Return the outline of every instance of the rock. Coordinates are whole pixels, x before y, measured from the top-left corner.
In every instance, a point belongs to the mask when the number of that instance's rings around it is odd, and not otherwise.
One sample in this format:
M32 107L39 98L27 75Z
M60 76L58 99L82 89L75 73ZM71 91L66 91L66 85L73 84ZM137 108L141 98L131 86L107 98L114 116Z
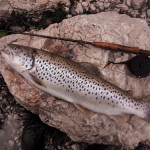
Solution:
M5 16L6 18L9 14L9 11L8 11L11 7L9 4L9 2L5 0L0 0L0 5L1 3L0 8L0 18L3 18Z
M129 9L127 5L123 4L119 4L115 6L118 8L119 8L124 11L128 11L128 9Z
M94 11L96 10L96 6L95 8L94 4L91 4L89 5L91 10Z
M110 4L111 3L105 2L104 3L104 7L105 9L109 8Z
M133 12L134 12L133 16L136 17L140 17L140 14L138 10L134 10Z
M87 2L82 2L82 6L85 7L86 7L90 4Z
M80 111L72 104L49 95L35 88L29 84L2 59L0 59L0 71L4 78L11 92L19 103L29 110L39 115L42 121L49 125L57 128L66 133L69 137L75 141L81 142L82 141L90 144L95 143L114 145L123 145L127 149L136 147L140 141L150 140L150 123L143 120L134 115L127 121L123 123L112 120L109 116L92 112L89 111L88 115ZM150 44L150 31L147 23L142 20L131 18L125 15L120 15L115 12L104 12L99 14L89 15L81 15L64 20L60 23L50 25L47 29L38 31L31 31L34 33L53 36L89 41L100 41L119 44L136 47L149 50ZM135 78L124 65L110 65L106 67L105 66L109 60L113 60L117 62L124 61L134 56L135 55L118 52L113 52L88 45L85 46L70 42L53 40L27 36L17 34L19 35L10 35L0 39L0 51L6 48L6 44L16 40L18 44L25 45L36 48L43 49L64 55L71 58L73 60L80 62L87 62L95 64L99 69L103 78L126 91L132 91L134 98L142 98L150 95L150 77L142 78L144 79Z
M79 4L78 2L77 7L75 10L77 13L78 14L82 14L83 12L83 8L80 2Z
M10 29L11 31L24 32L25 30L25 26L21 27L17 26L11 26Z
M135 9L140 9L143 5L144 4L148 1L146 0L132 0L131 3L132 7Z
M114 12L115 11L119 13L120 12L120 8L114 8Z
M33 18L35 16L41 17L43 12L48 11L46 10L53 11L59 7L60 5L61 4L65 6L65 7L64 7L66 11L70 11L69 10L68 8L65 8L70 6L70 1L68 0L56 0L58 1L53 0L49 1L50 0L27 0L29 1L21 0L0 0L0 19L8 19L9 15L10 17L12 13L16 12L22 14L26 14L28 18L29 17Z
M104 9L104 3L103 2L99 2L99 0L96 4L96 5L102 12Z
M125 0L126 5L129 7L131 7L131 0Z
M150 9L148 9L147 12L147 16L150 17Z
M140 14L138 10L135 10L131 8L128 10L128 14L133 17L140 17Z
M142 18L146 18L146 12L141 12L143 13L139 16Z

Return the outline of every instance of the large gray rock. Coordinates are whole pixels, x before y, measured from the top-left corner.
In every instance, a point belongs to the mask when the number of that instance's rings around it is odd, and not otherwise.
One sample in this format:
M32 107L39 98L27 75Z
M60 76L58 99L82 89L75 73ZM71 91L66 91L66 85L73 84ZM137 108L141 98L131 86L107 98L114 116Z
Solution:
M124 123L112 121L111 117L105 115L92 112L89 112L88 115L80 111L72 104L49 95L35 88L27 83L19 74L9 67L3 59L1 59L0 65L0 70L11 92L15 97L18 102L32 112L37 113L44 122L51 126L53 126L68 134L69 137L76 141L82 141L90 143L98 143L118 145L123 145L127 148L134 148L141 141L150 140L150 123L143 120L135 116L132 116ZM120 15L115 12L109 12L92 15L84 15L71 18L60 23L51 25L47 29L36 32L39 34L75 39L90 41L101 41L137 47L148 50L150 47L150 30L145 21L131 18L125 15ZM110 65L104 68L109 59L117 62L126 60L132 57L134 55L117 52L113 52L88 45L86 46L70 42L52 40L35 37L31 37L23 35L10 35L0 39L0 50L7 48L7 43L17 40L18 44L30 46L31 47L44 49L50 51L67 56L72 59L79 62L89 62L95 64L101 72L102 77L126 91L132 91L134 98L142 98L150 95L150 76L142 79L136 78L130 73L125 65Z

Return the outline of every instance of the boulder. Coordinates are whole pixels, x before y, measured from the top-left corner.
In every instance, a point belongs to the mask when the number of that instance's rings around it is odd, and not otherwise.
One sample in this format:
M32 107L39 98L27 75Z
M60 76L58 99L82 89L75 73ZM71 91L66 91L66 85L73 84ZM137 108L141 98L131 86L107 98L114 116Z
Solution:
M150 123L135 116L128 115L128 120L124 122L117 122L107 115L95 113L90 111L86 114L77 109L74 105L58 98L52 96L37 89L31 85L5 62L1 57L0 62L0 71L4 78L11 92L19 103L27 109L39 115L43 122L49 125L59 129L67 134L73 141L102 144L124 145L124 148L134 148L141 141L150 140ZM12 35L6 36L0 39L0 51L6 48L8 43L12 42L57 53L78 62L88 62L97 66L101 73L101 77L107 80L125 91L132 93L133 97L141 99L146 97L149 98L150 92L150 77L142 78L137 78L130 73L126 65L114 65L112 64L106 67L108 60L117 62L124 61L133 57L133 54L118 52L113 52L112 51L94 47L90 45L82 45L77 43L47 39L16 34L17 35ZM79 40L92 41L99 41L119 44L136 47L149 50L150 46L150 30L145 21L138 19L131 18L126 15L121 15L115 12L105 12L91 15L83 15L64 20L58 24L53 24L44 30L36 31L31 31L31 33L35 33L43 35L56 36Z
M132 7L135 9L140 9L143 5L147 3L147 0L132 0L131 3Z

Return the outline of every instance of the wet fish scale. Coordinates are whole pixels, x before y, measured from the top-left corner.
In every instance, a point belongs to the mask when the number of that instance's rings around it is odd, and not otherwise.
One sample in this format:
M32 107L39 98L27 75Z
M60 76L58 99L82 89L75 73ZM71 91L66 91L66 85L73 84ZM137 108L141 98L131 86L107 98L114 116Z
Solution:
M95 112L103 113L109 115L115 115L123 113L134 114L142 118L149 120L149 113L150 109L149 106L149 102L144 101L140 102L129 96L124 91L113 85L101 78L92 74L85 68L78 63L72 61L62 57L44 51L32 49L11 45L9 49L10 51L14 51L14 49L17 49L17 53L14 57L18 60L18 53L19 55L19 60L21 55L26 54L26 58L22 57L22 61L27 60L29 64L33 64L27 67L23 65L24 69L21 68L20 70L27 70L22 72L18 69L17 71L23 75L27 80L42 90L62 99L70 102L76 104L78 104L86 108ZM11 62L10 64L14 69L18 65ZM3 54L3 56L7 62L7 57ZM23 52L21 51L23 48Z

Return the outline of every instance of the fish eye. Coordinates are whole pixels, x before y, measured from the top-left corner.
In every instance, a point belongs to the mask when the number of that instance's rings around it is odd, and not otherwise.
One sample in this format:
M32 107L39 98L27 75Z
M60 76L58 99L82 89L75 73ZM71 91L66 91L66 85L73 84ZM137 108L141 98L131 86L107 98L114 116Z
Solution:
M18 49L14 48L15 51Z

